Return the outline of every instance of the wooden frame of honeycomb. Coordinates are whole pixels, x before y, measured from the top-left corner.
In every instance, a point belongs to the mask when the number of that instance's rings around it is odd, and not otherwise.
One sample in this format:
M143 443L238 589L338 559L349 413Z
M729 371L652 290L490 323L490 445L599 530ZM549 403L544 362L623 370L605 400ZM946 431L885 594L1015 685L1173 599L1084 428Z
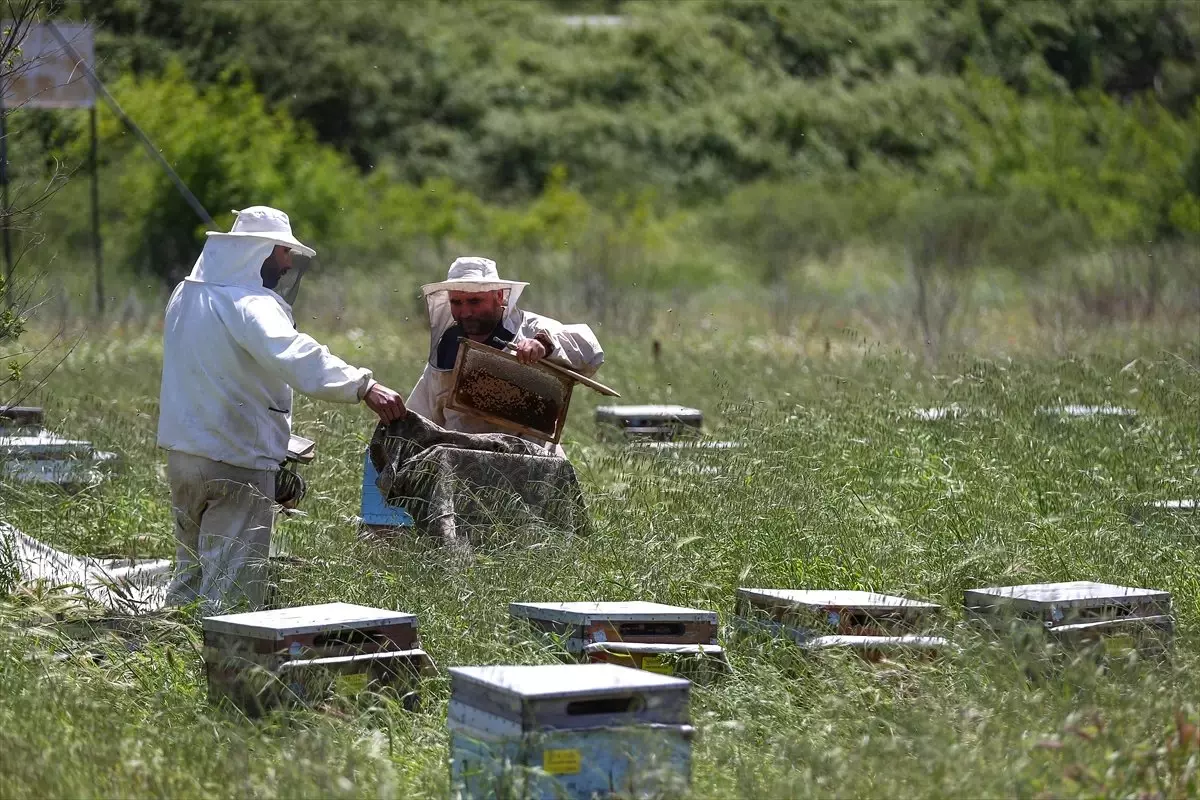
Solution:
M477 417L504 429L557 445L562 434L575 382L569 377L539 364L523 364L512 354L463 338L460 343L453 374L452 389L445 408Z

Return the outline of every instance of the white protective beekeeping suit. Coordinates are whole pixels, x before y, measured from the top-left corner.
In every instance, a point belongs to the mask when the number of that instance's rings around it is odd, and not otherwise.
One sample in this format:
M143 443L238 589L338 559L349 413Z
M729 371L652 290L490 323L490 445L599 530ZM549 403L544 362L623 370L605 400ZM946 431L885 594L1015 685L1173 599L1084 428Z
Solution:
M457 337L446 334L457 327L449 303L449 291L482 292L500 290L507 292L503 320L486 343L498 348L537 337L539 332L545 332L554 343L553 358L567 363L577 371L588 376L594 375L604 361L603 349L589 326L582 324L564 324L551 318L519 309L517 303L527 283L500 279L494 260L476 257L464 257L456 260L450 268L446 281L423 286L431 330L431 343L429 359L406 404L409 409L450 430L472 433L510 432L481 419L445 408L452 386L454 357L458 350ZM556 454L563 455L562 447L556 447Z
M293 390L327 401L357 403L373 383L371 371L346 364L313 338L296 330L290 306L275 292L264 287L260 268L277 244L310 258L315 252L294 239L286 213L257 206L241 211L231 233L212 233L190 275L173 291L165 314L158 445L169 451L168 466L177 539L177 562L168 602L184 604L201 597L212 612L245 602L252 608L262 605L273 512L275 473L285 459L291 426Z

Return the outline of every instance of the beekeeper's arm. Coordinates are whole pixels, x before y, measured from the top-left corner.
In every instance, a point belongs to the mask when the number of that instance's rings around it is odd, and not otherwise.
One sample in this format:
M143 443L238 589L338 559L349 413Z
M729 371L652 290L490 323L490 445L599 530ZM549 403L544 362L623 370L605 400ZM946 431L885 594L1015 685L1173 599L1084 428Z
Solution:
M604 361L604 352L591 328L584 324L574 324L566 325L550 318L526 312L526 318L523 323L521 334L528 339L537 339L545 346L551 345L546 356L569 364L572 368L585 375L590 376L596 373Z
M305 395L332 402L355 403L365 400L370 407L386 421L403 417L404 405L399 395L373 380L371 370L352 366L336 356L310 336L297 331L288 316L273 298L264 296L249 296L241 299L236 305L236 312L226 323L233 336L261 367Z

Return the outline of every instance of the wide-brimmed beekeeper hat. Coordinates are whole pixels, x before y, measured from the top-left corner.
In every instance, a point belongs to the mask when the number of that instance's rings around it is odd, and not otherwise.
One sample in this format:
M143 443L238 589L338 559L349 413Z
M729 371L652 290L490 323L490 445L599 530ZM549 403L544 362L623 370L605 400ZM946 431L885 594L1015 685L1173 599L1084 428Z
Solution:
M295 253L310 258L316 255L315 250L300 242L293 234L288 215L277 209L265 206L252 206L240 211L236 210L231 211L237 217L231 230L227 232L208 231L206 235L213 238L246 237L269 241L289 248Z
M455 291L474 292L505 291L505 314L501 324L512 326L511 320L519 317L517 302L528 283L503 279L499 277L496 263L490 259L472 256L457 258L450 267L445 281L423 285L422 290L429 316L431 337L429 363L437 370L437 350L443 334L455 324L451 310L448 292Z
M450 267L445 281L423 285L422 292L427 298L435 293L452 291L481 292L500 290L507 291L507 304L510 308L515 306L520 295L529 283L500 279L495 261L481 257L461 257L456 259Z

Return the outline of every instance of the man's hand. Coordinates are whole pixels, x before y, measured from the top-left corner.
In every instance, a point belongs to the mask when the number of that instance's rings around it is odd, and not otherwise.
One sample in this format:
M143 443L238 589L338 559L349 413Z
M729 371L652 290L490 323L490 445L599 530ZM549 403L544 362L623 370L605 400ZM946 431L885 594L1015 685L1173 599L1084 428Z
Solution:
M522 363L528 364L536 362L546 357L547 353L546 347L540 342L535 339L527 339L516 345L516 357Z
M377 382L372 385L363 398L363 402L386 424L404 418L408 413L401 395Z

